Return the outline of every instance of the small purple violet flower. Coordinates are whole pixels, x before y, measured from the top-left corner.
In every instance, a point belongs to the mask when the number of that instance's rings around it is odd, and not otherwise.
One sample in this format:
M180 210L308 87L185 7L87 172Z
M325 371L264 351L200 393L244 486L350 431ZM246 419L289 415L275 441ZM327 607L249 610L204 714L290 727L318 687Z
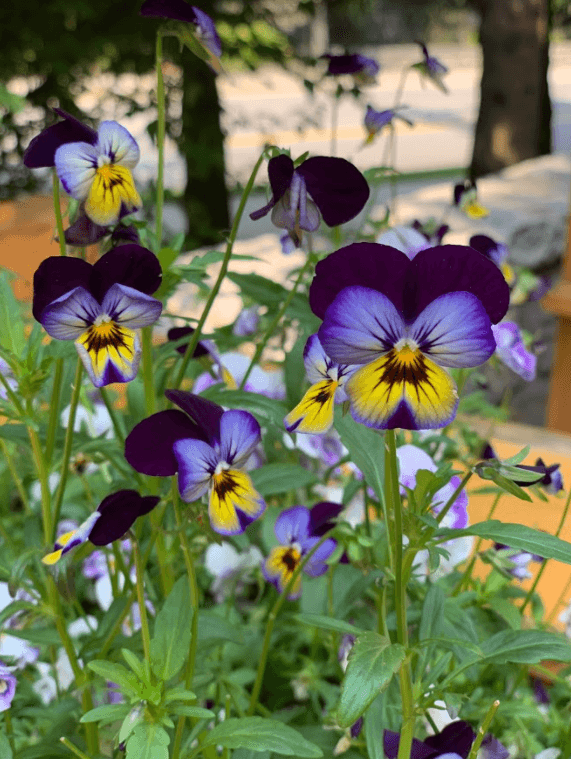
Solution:
M526 348L522 338L521 332L517 324L513 322L501 322L500 324L492 325L492 330L496 344L496 354L501 361L513 371L527 381L530 382L534 380L536 376L536 371L537 359L535 355L529 352Z
M335 227L356 217L363 208L369 196L369 186L360 171L347 160L340 158L319 156L308 158L296 167L289 156L282 154L269 159L268 172L272 194L272 198L265 206L250 214L252 221L266 216L271 210L273 224L279 228L286 229L297 247L301 245L302 231L315 232L319 226L321 217L328 226Z
M0 661L0 713L10 708L15 693L17 681L16 677L12 674L10 669Z
M328 514L332 517L336 516L343 507L337 504L317 504L311 509L301 506L293 507L282 512L277 519L274 528L276 537L280 545L273 548L262 566L262 571L266 579L277 587L279 593L283 592L295 571L302 561L304 556L319 542ZM337 544L334 539L327 539L317 550L302 570L310 577L320 576L327 571L326 559L333 553ZM288 600L297 600L301 595L301 575L298 576L288 596ZM313 509L317 509L318 520L313 519Z
M236 321L233 326L232 331L234 335L243 337L253 335L257 330L260 322L259 309L256 305L248 308L244 308L240 313Z
M489 215L489 210L478 202L477 188L476 183L470 180L466 180L462 183L459 183L454 186L453 195L453 205L457 206L459 210L466 214L469 218L476 219L484 218Z
M505 544L495 543L493 548L496 550L498 558L500 558L505 565L506 571L518 580L530 579L532 575L528 568L530 561L541 563L545 560L542 556L537 555L511 548Z
M548 466L544 463L542 459L538 458L536 461L536 467L545 467L546 472L545 477L535 484L541 485L547 493L554 495L564 490L563 479L560 470L560 464L555 464Z
M330 76L352 75L357 84L373 84L380 70L380 67L377 61L361 54L348 54L340 55L326 54L320 57L328 61L328 68L326 74Z
M422 41L417 41L421 48L423 53L423 60L417 63L412 65L421 75L427 78L435 84L444 94L448 94L448 90L443 81L443 76L448 72L448 68L436 58L429 55L426 45Z
M507 260L509 256L509 248L504 244L496 241L486 235L479 234L471 237L469 241L469 245L484 255L495 263L502 272L510 287L515 284L516 276L514 271Z
M382 131L387 126L391 125L396 117L410 126L413 126L413 122L398 113L396 109L388 109L380 111L375 110L372 106L368 105L364 120L364 126L367 132L366 144L372 143L378 133Z

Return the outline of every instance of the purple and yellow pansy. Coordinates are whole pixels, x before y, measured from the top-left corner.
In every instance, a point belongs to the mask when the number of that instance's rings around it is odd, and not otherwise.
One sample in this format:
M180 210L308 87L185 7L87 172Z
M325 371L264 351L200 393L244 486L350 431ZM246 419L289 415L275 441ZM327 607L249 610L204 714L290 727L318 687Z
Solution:
M453 195L453 204L457 207L470 218L475 219L486 218L489 214L489 210L479 202L476 184L474 181L467 179L463 183L459 183L454 186Z
M106 497L92 514L78 528L67 531L56 539L52 552L42 558L43 564L52 565L58 562L60 558L72 549L88 540L95 546L105 546L124 536L134 523L138 517L149 513L158 503L160 498L156 496L141 496L136 490L121 490Z
M139 472L153 476L172 476L178 473L178 487L182 499L187 502L195 501L208 493L209 499L209 516L212 528L220 534L231 535L240 533L265 510L265 502L255 488L248 474L242 469L261 440L261 431L257 420L248 412L237 410L224 411L220 406L199 396L176 390L166 390L166 397L180 408L159 412L145 419L134 428L126 439L125 458Z
M378 133L382 131L385 127L393 124L394 119L398 118L409 126L413 126L413 122L401 115L397 109L389 109L378 111L368 104L364 120L364 126L367 132L365 144L371 144Z
M52 338L63 340L74 340L78 353L91 380L97 388L116 382L128 382L136 376L141 355L140 329L156 322L162 312L162 303L150 295L160 287L162 273L158 259L151 251L138 245L130 244L111 249L94 266L81 259L66 257L51 257L43 261L34 276L33 316Z
M340 249L318 263L310 292L310 305L315 314L324 320L317 334L326 354L337 364L360 365L345 384L353 418L367 426L377 428L431 429L445 426L455 417L458 395L453 379L442 367L460 368L479 366L495 352L496 345L491 326L503 317L509 305L509 289L501 273L493 263L467 246L439 246L419 252L412 261L402 252L388 246L371 243L356 243Z
M300 246L303 231L314 232L319 226L321 217L328 226L335 227L356 217L363 208L369 196L369 187L366 180L359 170L348 161L342 158L318 156L308 158L296 167L289 156L282 154L269 159L268 170L272 198L265 206L249 214L252 221L261 218L272 212L271 219L276 227L286 229L296 246Z
M312 434L321 434L327 432L333 424L334 410L334 404L344 402L347 398L344 387L351 374L357 367L344 364L338 364L331 360L325 352L317 334L309 337L303 353L306 374L311 386L300 402L284 419L284 424L288 432L294 432Z
M281 512L276 521L274 529L279 545L272 548L261 569L266 579L274 585L280 593L284 591L306 554L318 543L320 539L333 525L332 519L339 514L344 506L327 502L320 502L311 509L303 506L297 506ZM331 556L337 544L335 540L328 538L313 554L302 569L309 577L318 577L327 571L326 560ZM299 574L288 595L288 600L297 600L301 595L301 574Z

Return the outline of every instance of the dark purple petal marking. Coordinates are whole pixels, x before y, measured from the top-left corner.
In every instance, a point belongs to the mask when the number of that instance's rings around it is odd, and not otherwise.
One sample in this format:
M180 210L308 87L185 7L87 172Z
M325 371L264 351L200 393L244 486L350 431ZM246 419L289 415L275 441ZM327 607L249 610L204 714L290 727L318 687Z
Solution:
M139 472L152 476L172 476L177 472L178 464L173 452L173 446L176 441L192 437L196 439L204 440L204 436L201 430L181 411L173 409L154 414L136 425L128 436L125 443L125 457L130 465Z
M82 259L58 256L48 258L43 261L34 274L33 287L34 291L33 300L33 316L39 323L43 310L52 302L77 287L82 287L89 291L89 282L91 274L92 266Z
M338 504L330 502L319 502L312 507L310 511L310 523L309 530L310 534L320 537L326 533L330 529L334 526L333 520L339 515L344 508L343 504Z
M72 246L82 247L94 244L103 238L109 231L107 227L98 225L92 222L83 212L72 225L64 231L64 236L66 244Z
M400 740L400 734L389 730L384 729L383 746L387 759L397 759L398 751ZM416 739L413 739L411 750L410 759L431 759L435 755L433 751L422 742Z
M449 752L459 754L463 759L467 759L476 736L475 732L467 722L463 721L457 721L449 724L439 733L425 739L424 743L434 751L433 758Z
M442 245L419 252L411 262L403 303L406 318L412 320L422 312L427 305L441 295L456 291L463 291L471 293L479 299L494 324L500 321L507 311L509 304L509 288L501 272L496 265L468 246L450 245Z
M124 244L110 250L96 262L92 269L89 289L100 303L108 289L115 283L125 285L148 295L154 293L160 285L162 280L162 270L158 258L151 251L144 247L136 244Z
M283 196L289 188L294 174L294 167L292 159L284 153L271 159L268 163L268 173L272 194L272 198L265 206L250 214L251 220L256 220L266 215L278 202Z
M108 496L102 501L98 508L101 515L89 535L89 541L96 546L106 545L122 537L130 528L138 516L148 513L160 501L158 497L150 496L142 498L139 493L133 490L122 490Z
M197 426L200 431L200 435L191 435L187 436L204 440L212 445L216 442L220 442L220 421L224 411L222 407L215 403L197 395L178 390L167 390L165 392L166 397L184 411Z
M183 0L145 0L140 10L140 15L148 17L153 17L177 20L193 24L197 24L197 18L193 7Z
M61 145L73 142L86 142L94 145L97 141L97 132L63 110L55 108L54 112L65 120L63 120L46 128L30 142L24 154L23 161L28 168L53 167L55 163L55 152Z
M168 330L167 335L167 339L170 341L177 341L187 336L191 336L194 332L194 328L185 326L186 327L175 327ZM193 359L210 354L209 350L199 341L192 355ZM176 351L182 355L185 354L187 345L185 344L177 346Z
M342 224L356 217L363 208L369 196L370 192L368 184L361 172L350 162L342 158L317 156L307 159L295 170L303 177L309 194L317 206L326 224L331 227Z
M335 251L317 264L314 278L310 288L309 299L311 309L318 317L323 319L327 309L341 290L354 285L362 286L376 290L389 298L398 310L402 312L404 282L411 262L403 252L391 247L372 243L363 242L352 244Z

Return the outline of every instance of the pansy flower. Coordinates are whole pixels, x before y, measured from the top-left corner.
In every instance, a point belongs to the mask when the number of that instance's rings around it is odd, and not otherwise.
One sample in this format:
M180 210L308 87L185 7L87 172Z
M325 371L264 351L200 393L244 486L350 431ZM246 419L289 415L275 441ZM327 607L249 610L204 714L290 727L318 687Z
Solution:
M506 280L510 286L514 285L516 278L515 272L508 262L509 250L505 244L496 241L486 235L478 234L471 237L469 241L469 245L477 250L494 262L502 272Z
M115 382L128 382L136 376L142 350L139 329L154 323L159 318L162 308L161 302L150 296L160 285L162 273L158 259L152 252L138 245L123 245L110 251L92 265L81 259L66 257L51 257L43 261L34 276L33 316L52 338L64 340L74 340L79 355L94 385L100 387Z
M520 329L516 323L510 321L491 326L496 344L496 354L501 361L513 371L525 380L529 382L534 380L536 376L536 370L537 360L536 356L527 350L524 343Z
M311 386L300 402L284 419L284 424L288 432L319 434L327 432L333 424L334 410L334 404L344 402L347 398L344 387L355 366L344 364L338 364L331 360L325 352L317 334L310 336L305 346L303 355L306 374Z
M218 355L213 368L215 376L207 371L197 377L193 386L194 393L199 394L209 387L221 382L225 384L228 389L238 389L251 363L250 358L238 352L229 352ZM244 391L260 394L270 398L281 399L285 398L285 388L282 370L266 370L256 365L252 370L244 386Z
M373 142L377 134L387 126L392 124L396 117L410 126L413 126L413 122L403 116L395 109L390 109L379 111L375 110L372 106L368 105L364 120L364 126L367 132L367 137L364 144L369 144Z
M165 33L173 33L196 55L207 62L216 73L221 71L219 59L222 53L221 42L213 21L211 17L199 8L188 4L185 0L145 0L140 11L140 15L147 17L163 18L175 22L171 27L165 26Z
M376 240L377 243L390 246L405 253L409 259L413 259L417 253L432 246L427 240L425 236L415 229L411 227L401 226L395 226L390 229L381 233Z
M318 543L323 532L319 529L328 518L328 511L333 516L337 515L342 507L337 504L316 504L312 510L300 505L281 512L274 526L275 535L280 545L273 548L262 566L263 573L267 580L276 586L279 592L283 592L295 571L307 553ZM328 538L314 553L304 567L303 571L309 576L316 577L328 571L325 562L335 550L336 541ZM288 600L297 600L301 595L301 575L298 576L288 596ZM317 524L312 517L314 508L319 519Z
M540 457L536 461L536 466L545 468L546 472L545 476L537 484L541 485L545 490L547 492L554 495L564 490L563 478L560 471L560 464L546 465Z
M269 159L268 172L272 194L272 198L265 206L250 214L252 221L266 216L271 210L273 224L279 228L286 229L297 247L301 244L302 230L313 232L319 227L321 216L328 226L335 227L356 217L363 208L369 196L369 186L360 171L348 161L342 158L318 156L309 158L296 167L289 156L282 154Z
M224 411L220 406L199 396L176 390L167 390L164 395L180 408L158 412L136 425L127 438L125 448L126 459L138 472L153 476L172 476L177 473L179 491L183 501L192 502L209 493L209 515L212 528L221 534L232 535L243 532L247 525L260 516L265 509L265 503L243 468L261 439L260 427L256 419L248 412L237 410Z
M433 217L432 217L423 223L415 219L410 226L424 236L431 246L440 245L444 237L450 229L449 225L441 224Z
M491 328L506 313L509 303L509 289L501 273L494 264L469 247L453 245L432 248L419 252L413 260L394 248L373 243L356 243L340 249L318 263L310 291L310 305L314 313L324 320L317 335L326 353L335 363L361 365L346 382L345 389L351 403L351 413L357 421L374 428L432 429L445 426L454 418L458 402L458 394L452 378L442 367L473 367L484 363L495 351L496 345Z
M443 81L443 76L448 72L448 68L435 57L430 56L426 46L423 42L417 41L421 48L423 53L423 60L417 63L412 65L421 75L427 78L435 84L444 94L448 94L448 90Z
M410 759L467 759L477 735L468 723L460 720L448 724L442 731L423 740L413 739L410 755ZM383 738L384 750L387 759L397 759L398 751L401 734L385 729ZM485 736L486 748L486 759L507 759L509 753L501 743L491 736Z
M232 333L237 336L244 337L254 334L257 330L260 322L259 307L257 306L251 306L242 310L239 315L232 328Z
M15 676L10 672L12 671L0 661L0 713L10 708L15 693L17 681Z
M334 76L351 75L357 84L370 84L374 83L380 67L377 61L361 54L346 54L340 55L326 54L321 57L328 61L327 76Z
M478 199L476 183L470 180L466 180L462 183L456 184L453 191L453 204L469 217L473 219L479 219L489 216L489 210L480 204Z
M529 570L528 565L532 562L541 563L545 560L542 556L519 550L513 549L507 545L499 543L495 543L494 548L499 558L509 574L519 580L531 579L532 574Z
M96 510L78 527L61 535L55 540L53 551L42 558L43 564L52 565L73 548L89 540L94 546L102 546L107 545L122 537L131 527L139 516L149 513L159 502L160 498L155 496L147 496L143 497L135 490L122 490L105 497Z

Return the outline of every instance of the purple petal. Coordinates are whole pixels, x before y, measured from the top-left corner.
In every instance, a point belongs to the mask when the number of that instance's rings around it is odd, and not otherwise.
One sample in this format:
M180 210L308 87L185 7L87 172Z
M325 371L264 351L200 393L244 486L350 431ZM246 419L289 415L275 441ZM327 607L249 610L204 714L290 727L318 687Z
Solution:
M111 242L114 247L132 243L138 244L140 239L137 229L134 225L128 225L118 224L114 229L111 235ZM120 219L124 214L120 214Z
M78 200L85 200L88 196L98 165L98 154L97 147L85 142L75 142L62 145L55 151L55 165L58 176L65 190L69 195Z
M160 316L162 309L162 302L130 287L115 283L107 292L101 305L101 312L107 314L117 323L130 329L138 329L153 324Z
M94 223L85 213L81 213L77 219L64 233L65 241L67 245L81 247L92 245L99 241L109 232L108 228Z
M534 381L536 374L536 370L537 360L536 356L527 350L523 341L518 325L512 322L504 322L492 326L492 330L496 344L496 353L502 362L520 376L527 381Z
M422 352L430 356L440 365L454 368L480 366L495 352L495 342L489 318L478 297L466 292L451 292L437 298L428 305L416 319L410 329L410 336L419 346Z
M396 226L378 236L377 243L387 245L402 251L411 261L420 251L430 247L430 244L422 234L416 230L410 227L400 226Z
M334 526L333 520L339 515L344 508L343 504L338 504L330 502L319 502L312 507L310 511L310 517L309 534L320 537L326 532Z
M395 115L395 111L391 109L381 111L377 111L368 104L366 114L364 118L364 124L366 129L370 132L375 133L381 130L385 126L391 123Z
M477 250L493 262L497 266L501 266L508 256L508 249L504 244L498 243L491 238L485 235L473 235L469 241L469 246Z
M170 401L178 406L187 414L196 425L201 432L198 436L194 434L187 436L205 440L210 443L216 442L220 442L220 422L224 411L221 406L197 395L178 390L166 390L165 395Z
M310 516L309 509L303 506L297 506L281 512L277 519L274 527L276 538L281 545L290 545L296 542L302 544L307 538L309 534Z
M340 292L325 313L324 321L318 333L321 344L326 352L335 362L345 364L366 364L391 349L405 334L405 326L401 316L391 301L384 295L374 290L364 287L347 287Z
M140 10L140 15L148 17L154 17L177 20L193 24L197 22L195 13L193 7L183 0L145 0Z
M322 320L325 312L340 291L346 287L357 285L374 289L388 297L399 311L402 311L404 281L411 263L405 254L391 247L366 242L352 244L335 251L317 264L314 278L310 288L309 298L311 310Z
M191 502L196 500L206 493L220 459L215 450L207 443L201 440L191 439L185 439L174 442L173 451L178 464L178 485L181 496L186 502Z
M480 751L482 755L482 759L508 759L510 755L509 751L503 744L490 734L487 734L482 741ZM549 703L548 699L547 703Z
M383 746L387 759L397 759L400 740L400 734L386 729L385 728L383 736ZM432 750L419 740L413 739L410 756L410 759L427 759L433 756Z
M125 285L145 294L150 295L156 291L162 282L162 270L158 258L151 251L144 247L136 244L125 244L110 250L97 261L93 268L89 289L100 302L109 288L116 283Z
M350 162L342 158L316 156L308 159L295 170L304 178L307 187L307 191L317 206L326 224L332 227L342 224L356 217L364 207L370 192L368 184L361 172Z
M261 440L261 432L259 424L252 414L245 411L231 410L224 412L220 421L220 459L238 469L243 466Z
M211 17L196 6L192 6L195 16L195 21L197 29L197 37L204 47L206 47L217 59L222 55L222 45L214 23Z
M97 140L97 132L66 112L57 108L53 110L64 120L46 128L30 142L24 154L23 161L28 168L50 167L55 165L55 153L58 148L66 143L83 142L94 145Z
M303 571L310 576L315 577L320 576L326 573L328 567L324 562L332 555L338 543L333 539L329 538L316 550L305 566ZM302 541L303 554L308 553L320 539L319 537L312 537Z
M142 498L139 493L133 490L121 490L106 497L97 508L101 515L95 524L89 535L89 541L96 546L106 545L122 537L130 528L138 517L149 512L159 501L159 497L150 497Z
M467 759L469 753L476 736L471 726L466 721L456 721L446 726L439 734L431 736L425 739L424 743L439 753L434 755L435 757L448 752L460 755L463 759Z
M379 64L375 60L360 54L352 54L338 55L326 54L321 57L328 59L328 66L327 75L333 76L357 74L365 74L370 77L374 77L379 72L380 68Z
M92 269L90 264L81 259L57 256L44 259L34 274L33 286L34 290L33 301L33 316L39 322L43 310L51 303L78 286L90 291L89 283Z
M80 337L100 313L100 306L90 293L82 287L77 287L46 306L41 315L41 324L51 337L62 340L75 340Z
M462 490L456 499L442 522L442 526L454 529L463 529L467 527L469 523L469 517L467 509L468 505L468 497L466 490ZM453 476L448 484L438 490L433 499L438 505L431 507L434 514L438 514L452 496L461 481L459 477Z
M156 413L137 424L128 436L125 443L125 457L130 465L139 472L152 476L172 476L177 472L178 464L173 452L173 446L176 441L190 437L203 440L204 436L198 426L189 419L187 415L178 410L173 409Z
M195 329L191 327L186 326L184 327L175 327L168 330L167 335L167 339L170 341L177 341L187 336L191 336L195 331ZM192 357L195 358L203 356L210 355L210 351L205 347L203 343L199 341L193 353ZM185 355L187 344L177 346L176 351L182 355Z
M0 694L0 712L7 711L10 707L15 694L17 680L15 676L11 674L9 670L0 662L0 682L3 686L2 692Z
M399 481L401 485L413 489L416 485L416 474L420 469L432 472L436 472L438 468L430 456L422 449L412 444L406 444L398 447L396 452L399 466Z
M331 360L326 354L317 334L314 334L309 337L304 348L303 357L306 374L308 380L312 385L329 378L328 371L332 364Z
M468 246L444 245L421 251L411 263L404 300L405 318L412 319L422 312L427 305L441 295L457 291L463 291L471 293L479 299L493 323L499 322L505 314L509 305L509 288L500 270L491 262Z
M115 121L104 121L99 125L98 132L98 142L97 147L102 155L106 155L111 159L111 163L121 165L131 169L135 167L139 160L140 156L139 146L134 138L128 130Z
M265 206L250 214L251 220L256 220L266 215L277 203L283 196L289 188L294 174L294 167L292 159L284 153L269 160L268 167L268 173L272 194L272 198Z

